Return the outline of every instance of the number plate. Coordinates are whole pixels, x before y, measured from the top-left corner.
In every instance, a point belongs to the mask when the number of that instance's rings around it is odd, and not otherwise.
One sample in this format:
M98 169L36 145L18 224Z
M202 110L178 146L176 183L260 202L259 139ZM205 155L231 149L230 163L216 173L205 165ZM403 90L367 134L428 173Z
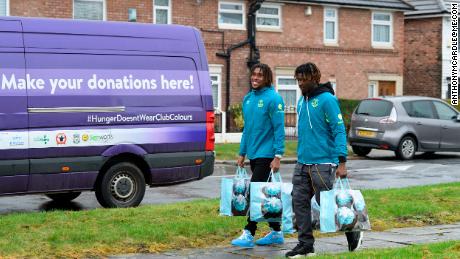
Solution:
M375 134L377 133L372 131L358 130L357 133L358 136L371 138L375 138L377 134Z

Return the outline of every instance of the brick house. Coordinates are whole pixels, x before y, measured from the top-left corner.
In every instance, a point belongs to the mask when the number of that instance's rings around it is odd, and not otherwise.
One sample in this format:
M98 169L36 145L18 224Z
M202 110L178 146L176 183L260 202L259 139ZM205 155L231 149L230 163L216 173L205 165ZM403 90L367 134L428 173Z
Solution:
M438 0L418 1L410 0L409 2L416 10L405 12L405 49L404 82L404 94L409 95L421 95L442 98L449 98L450 90L450 67L451 43L449 37L451 33L451 22L450 13L451 3L457 2L453 0Z
M403 95L404 27L404 12L413 8L402 0L367 1L357 0L272 0L263 2L256 15L255 39L260 55L260 61L270 65L274 72L276 88L286 101L286 117L291 118L286 127L296 131L295 104L300 95L296 82L293 78L294 68L302 63L309 61L315 62L322 71L322 81L331 81L339 98L358 99L380 95ZM251 5L249 0L80 0L0 0L0 15L70 18L115 21L134 21L148 23L170 23L194 26L200 29L206 46L213 89L213 98L216 111L222 118L222 129L225 133L226 112L228 104L239 104L249 88L248 65L248 58L253 53L247 43L232 50L230 58L225 57L229 48L248 39L247 13ZM232 140L239 141L239 135L225 134L217 134L217 141ZM226 66L229 59L230 66Z

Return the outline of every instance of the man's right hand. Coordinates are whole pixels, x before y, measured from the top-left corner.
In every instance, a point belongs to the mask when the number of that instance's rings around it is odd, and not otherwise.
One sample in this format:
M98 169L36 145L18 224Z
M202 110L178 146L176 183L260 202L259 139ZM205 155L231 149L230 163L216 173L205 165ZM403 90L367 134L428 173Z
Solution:
M241 156L241 154L237 160L237 164L238 166L243 168L244 166L245 156Z

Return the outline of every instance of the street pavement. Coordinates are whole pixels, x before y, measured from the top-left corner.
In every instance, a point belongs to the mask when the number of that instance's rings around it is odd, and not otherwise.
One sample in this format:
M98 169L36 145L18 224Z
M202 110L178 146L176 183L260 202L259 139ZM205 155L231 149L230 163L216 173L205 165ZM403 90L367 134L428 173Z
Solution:
M397 228L382 232L365 232L362 247L359 249L384 248L399 248L417 244L433 243L454 240L460 240L460 222L455 224L422 227L402 228ZM284 254L295 246L298 241L294 238L285 239L285 245L269 246L257 246L251 249L247 249L234 247L218 247L207 249L196 249L184 250L160 254L138 254L111 256L112 259L158 259L162 258L181 259L206 259L217 258L228 259L271 258L284 257ZM315 244L315 252L318 254L331 254L344 252L348 251L345 235L339 235L333 237L317 238Z

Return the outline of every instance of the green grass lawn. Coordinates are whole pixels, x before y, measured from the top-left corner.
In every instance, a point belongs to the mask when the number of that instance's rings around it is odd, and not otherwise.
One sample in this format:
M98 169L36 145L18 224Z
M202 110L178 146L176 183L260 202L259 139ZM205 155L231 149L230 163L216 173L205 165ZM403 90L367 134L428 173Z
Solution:
M0 216L0 257L32 257L47 258L51 257L84 258L114 254L160 252L172 249L211 247L228 244L231 239L239 235L246 221L245 217L218 217L219 199L213 199L164 205L152 205L126 209L97 209L86 211L65 211L18 213ZM460 202L460 183L447 184L397 189L363 191L368 206L371 223L374 230L383 230L395 227L416 226L451 223L460 221L460 211L457 206ZM268 230L266 224L261 224L261 233Z
M218 160L237 160L239 152L239 148L240 144L238 143L226 143L224 144L215 144L216 158ZM285 144L285 157L296 157L297 155L297 141L286 141Z
M236 162L239 152L239 148L240 144L238 143L227 143L223 144L215 144L216 158L216 160L233 160ZM285 141L285 152L284 157L286 157L297 158L297 141ZM353 156L354 153L350 150L349 151L349 156Z

